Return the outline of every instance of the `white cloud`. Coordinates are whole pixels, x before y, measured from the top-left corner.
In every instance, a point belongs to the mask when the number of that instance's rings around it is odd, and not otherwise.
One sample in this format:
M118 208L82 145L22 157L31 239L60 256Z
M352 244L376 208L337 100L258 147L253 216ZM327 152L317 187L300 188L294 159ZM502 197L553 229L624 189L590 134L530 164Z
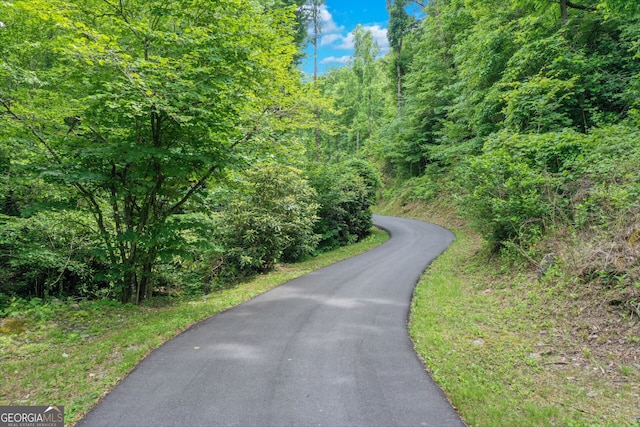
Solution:
M327 66L335 65L339 66L347 64L352 60L352 55L341 55L344 53L351 54L355 46L355 37L353 33L354 27L348 29L336 21L326 5L322 5L319 10L321 23L321 31L318 42L320 49L319 57L320 64ZM366 24L363 24L363 28L371 32L373 38L377 43L380 49L380 57L389 52L390 48L387 38L387 29L383 27L380 23L370 22ZM309 35L313 35L313 26L310 22L308 29ZM302 7L309 8L308 4Z
M346 56L338 57L332 56L325 58L321 61L321 64L325 64L338 63L344 64L348 63L351 59L352 57L349 55L344 55Z
M340 33L345 30L343 26L338 26L334 20L332 15L328 10L326 4L322 4L320 9L321 25L322 33L326 34Z
M320 42L320 46L325 46L333 44L334 42L343 38L340 34L328 34L323 36L322 35Z
M328 11L327 7L324 3L322 6L321 4L319 11L320 25L321 35L328 35L339 34L344 31L344 27L337 25L331 13ZM314 33L313 22L309 21L308 30L309 35ZM309 5L302 6L305 10L310 11L311 6Z
M351 32L345 37L341 36L339 40L341 42L333 46L336 49L340 49L349 50L354 48L355 37L354 36L353 32Z
M346 50L350 50L354 48L355 39L353 31L344 36L334 33L324 35L321 39L320 46L330 46L334 49ZM383 28L379 25L373 25L369 26L363 26L364 29L370 31L374 39L377 43L380 49L383 54L389 51L390 47L387 38L387 29Z
M377 43L382 53L388 52L390 48L389 43L387 38L387 34L388 30L377 25L363 27L371 32L374 39Z

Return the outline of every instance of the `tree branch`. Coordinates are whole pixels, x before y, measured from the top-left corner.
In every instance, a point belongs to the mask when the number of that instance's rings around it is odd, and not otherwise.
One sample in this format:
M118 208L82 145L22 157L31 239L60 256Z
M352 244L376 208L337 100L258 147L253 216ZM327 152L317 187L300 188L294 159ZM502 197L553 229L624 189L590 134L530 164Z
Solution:
M141 36L141 35L133 26L128 18L125 13L124 6L124 1L120 0L118 5L112 3L108 0L104 0L102 1L115 10L116 16L119 16L123 20L127 27L137 39L145 45L146 38Z
M220 168L217 164L210 167L198 181L194 184L192 186L184 196L165 213L165 218L174 213L188 201L193 195L197 191L202 188L207 180ZM259 120L250 131L231 145L230 149L234 148L238 145L246 142L252 138L259 128Z
M1 98L0 97L0 102L10 116L15 120L24 124L37 139L44 145L47 150L52 156L57 163L61 164L63 163L61 158L54 148L48 144L48 141L42 137L35 127L27 122L25 119L17 115L11 108L10 103Z
M566 1L566 5L571 8L587 11L596 11L599 10L595 7L577 4L573 3L570 1Z

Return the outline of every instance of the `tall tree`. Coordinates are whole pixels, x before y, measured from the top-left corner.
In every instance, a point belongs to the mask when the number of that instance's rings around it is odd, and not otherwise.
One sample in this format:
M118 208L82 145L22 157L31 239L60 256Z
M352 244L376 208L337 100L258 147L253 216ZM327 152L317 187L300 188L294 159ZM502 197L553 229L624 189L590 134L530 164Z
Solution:
M282 8L295 10L295 25L290 26L291 34L299 51L295 54L294 59L295 65L300 65L305 55L303 51L308 43L308 32L309 18L305 7L299 7L299 0L274 0L274 5L270 8L275 9Z
M18 44L2 58L1 66L0 105L3 120L22 132L19 138L43 149L49 160L42 166L48 179L73 189L81 201L78 205L92 214L103 243L102 252L114 267L110 277L123 301L138 302L152 294L154 267L159 259L170 258L182 238L180 214L198 207L198 197L211 180L224 169L239 164L245 146L271 121L288 115L297 86L297 76L290 73L296 49L292 39L293 11L270 9L257 0L145 1L78 0L73 2L54 0L0 2L3 31L26 46L36 46L44 61L34 65L34 59L20 53Z
M313 48L313 75L314 89L317 89L318 73L318 44L322 31L322 7L325 3L325 0L308 0L304 7L307 11L309 17L310 29L309 39ZM315 118L316 122L315 131L315 135L316 155L319 157L321 153L320 138L320 127L319 123L320 117L319 107L315 106Z
M398 116L401 116L403 100L402 99L403 88L404 66L402 58L402 49L405 36L415 27L416 19L412 16L408 14L406 8L412 2L408 0L387 0L387 9L389 17L388 39L391 47L395 53L394 57L397 82L397 102Z
M354 53L352 61L352 68L357 78L362 108L362 112L366 117L368 125L368 132L370 139L373 135L373 129L374 115L377 109L378 103L378 89L376 86L376 79L378 72L376 61L376 57L380 53L380 49L371 32L359 24L354 31Z

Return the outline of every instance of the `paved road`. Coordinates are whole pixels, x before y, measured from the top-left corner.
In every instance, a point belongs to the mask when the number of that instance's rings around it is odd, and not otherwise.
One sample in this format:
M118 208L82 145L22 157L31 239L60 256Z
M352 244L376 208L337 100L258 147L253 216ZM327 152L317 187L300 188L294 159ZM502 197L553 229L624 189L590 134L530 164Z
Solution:
M428 264L450 244L454 235L441 227L414 220L375 216L375 223L391 233L392 239L372 251L297 279L195 326L152 353L77 425L84 427L98 426L465 426L441 391L432 381L414 352L405 327L414 285Z

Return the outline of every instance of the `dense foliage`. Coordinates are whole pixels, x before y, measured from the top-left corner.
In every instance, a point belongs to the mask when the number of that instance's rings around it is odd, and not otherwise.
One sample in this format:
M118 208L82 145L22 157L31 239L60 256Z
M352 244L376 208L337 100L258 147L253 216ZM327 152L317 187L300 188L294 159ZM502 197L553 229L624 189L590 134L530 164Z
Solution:
M562 252L549 238L564 235L582 242L583 253L571 256L591 260L573 267L581 276L616 276L631 284L640 280L637 256L640 225L638 162L640 115L640 11L637 3L614 0L488 0L388 1L390 51L383 56L372 34L364 26L354 29L355 54L345 67L331 70L307 85L296 67L306 42L318 42L320 0L297 9L291 0L155 1L106 1L17 0L0 2L0 222L0 293L44 297L52 295L107 296L138 303L158 290L177 289L205 292L214 284L272 268L278 261L295 261L315 252L360 240L371 227L371 207L381 183L403 186L402 198L428 201L444 192L454 197L462 215L482 233L494 251L513 251L534 264L546 254Z
M316 250L317 195L307 183L304 171L286 165L307 166L303 128L309 128L314 104L326 105L310 87L306 87L296 67L306 38L307 13L288 0L112 1L17 0L0 2L0 222L0 293L28 296L108 296L135 303L148 299L155 291L194 283L233 278L273 268L274 262L298 260ZM339 174L331 178L343 182Z
M343 115L333 118L344 126L338 135L327 136L324 145L336 157L356 151L377 162L388 183L401 187L403 199L429 201L443 193L455 198L460 213L485 237L493 250L524 259L534 265L551 253L585 281L593 277L618 277L630 290L630 298L635 298L640 277L638 238L640 231L640 180L638 172L640 121L638 98L640 87L640 8L637 3L608 0L553 1L545 0L430 0L427 5L403 0L387 1L390 19L389 32L390 52L369 65L366 45L356 46L356 55L347 67L330 72L322 81L323 93L334 98ZM368 97L376 98L374 121L368 124ZM363 79L365 65L377 70L376 79ZM422 12L410 16L418 4Z
M352 244L367 236L372 225L371 208L376 198L376 192L380 185L380 179L376 171L367 163L361 160L353 160L332 165L320 166L310 172L311 184L318 194L318 200L320 204L319 219L315 226L315 230L320 239L319 244L320 249L331 249L344 245Z
M223 211L220 217L220 240L226 248L220 266L223 276L232 278L246 276L272 269L277 261L296 262L311 254L316 249L318 237L314 232L318 208L316 193L304 177L302 171L288 166L274 164L260 164L245 173L244 178L230 199L228 208Z

